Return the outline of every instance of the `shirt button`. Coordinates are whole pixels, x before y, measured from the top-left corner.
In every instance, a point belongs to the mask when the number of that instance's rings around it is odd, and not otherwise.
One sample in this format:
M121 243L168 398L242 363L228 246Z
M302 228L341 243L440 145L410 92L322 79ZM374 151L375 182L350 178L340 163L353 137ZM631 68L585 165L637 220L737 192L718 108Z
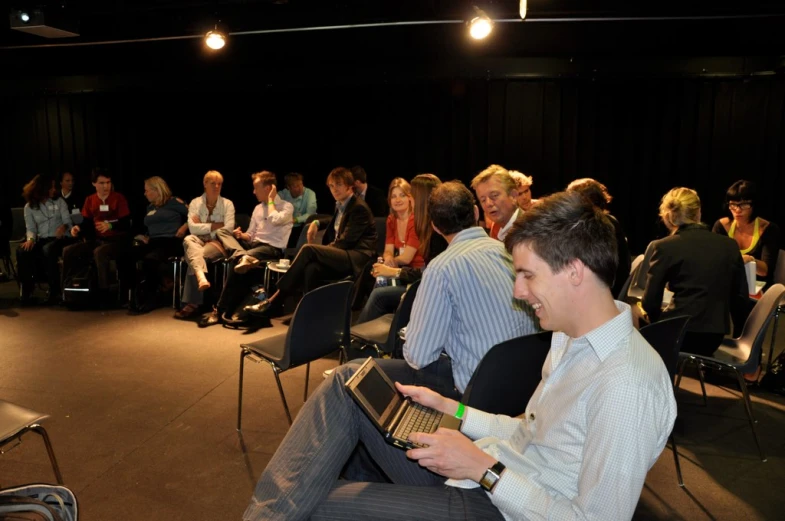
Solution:
M535 413L533 412L531 413L530 413L529 417L530 421L535 421Z

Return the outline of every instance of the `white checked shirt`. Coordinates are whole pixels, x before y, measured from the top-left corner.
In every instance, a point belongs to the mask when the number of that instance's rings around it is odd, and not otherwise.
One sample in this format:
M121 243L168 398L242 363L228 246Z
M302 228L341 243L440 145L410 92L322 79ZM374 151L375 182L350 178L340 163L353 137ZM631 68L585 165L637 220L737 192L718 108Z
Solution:
M280 196L276 195L273 205L269 205L266 200L255 207L247 233L249 234L251 243L264 243L280 249L285 249L293 226L293 213L294 209L292 204L283 200Z
M530 400L523 416L515 418L490 414L468 408L461 430L486 452L507 466L490 497L506 519L613 520L632 519L647 472L662 451L675 421L676 407L671 380L660 357L632 325L630 307L616 301L620 314L583 337L574 340L562 333L554 333L550 352L544 363L541 382ZM448 480L447 485L470 488L479 486L471 480Z

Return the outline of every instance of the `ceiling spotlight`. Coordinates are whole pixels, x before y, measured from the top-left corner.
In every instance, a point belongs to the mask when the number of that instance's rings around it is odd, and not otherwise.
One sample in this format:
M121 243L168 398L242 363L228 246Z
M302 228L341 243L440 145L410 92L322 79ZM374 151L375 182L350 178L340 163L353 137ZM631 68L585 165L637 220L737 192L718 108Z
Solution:
M493 28L493 23L487 15L478 9L481 14L470 21L470 26L469 31L472 38L479 40L486 38L491 32Z
M29 22L31 18L29 14L26 12L21 12L19 15L20 20L24 23L28 23Z
M226 43L226 39L224 35L220 32L216 30L208 32L205 36L205 43L207 47L214 50L218 50L224 47Z
M525 19L527 14L527 0L520 0L519 8L519 12L521 19Z

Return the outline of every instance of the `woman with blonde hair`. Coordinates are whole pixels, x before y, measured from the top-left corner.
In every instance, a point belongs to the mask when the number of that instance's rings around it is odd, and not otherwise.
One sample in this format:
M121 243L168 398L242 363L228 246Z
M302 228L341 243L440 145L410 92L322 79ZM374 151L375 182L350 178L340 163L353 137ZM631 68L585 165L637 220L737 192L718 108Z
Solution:
M651 242L646 250L644 266L648 263L642 306L651 322L670 317L684 315L690 316L683 344L683 351L709 356L718 348L725 333L730 331L729 311L732 307L748 298L746 281L742 259L737 246L732 239L713 233L701 221L701 204L697 193L690 188L673 188L662 198L659 215L669 232L669 237ZM673 294L671 300L663 306L664 292L666 285Z
M216 237L217 231L222 228L232 231L235 227L235 209L233 203L220 195L224 177L217 171L209 170L203 178L204 194L192 200L188 208L188 227L191 234L186 237L183 243L188 268L182 298L184 306L173 315L179 319L188 319L195 316L203 302L203 292L210 288L210 284L206 277L207 261L214 262L225 257L226 253L221 243Z
M420 240L416 233L415 226L414 203L411 186L404 178L394 178L389 187L388 194L388 203L390 210L386 224L386 232L385 249L383 255L385 265L396 268L404 266L409 266L413 268L422 268L425 264L424 257L419 253Z
M137 241L132 259L136 261L141 260L143 264L142 280L135 287L135 298L131 299L129 311L134 314L148 312L156 307L159 286L162 280L162 271L168 258L183 256L182 240L188 232L187 216L188 210L183 201L173 196L170 187L160 176L154 176L144 181L144 194L148 202L144 223L147 233L136 237Z
M421 278L425 265L446 249L447 243L441 235L433 232L429 211L429 197L434 188L441 184L440 178L432 174L419 174L411 181L411 191L414 208L414 229L419 242L417 249L417 255L421 255L424 261L422 267L414 267L411 263L407 266L392 267L384 263L373 264L372 275L398 279L401 284L397 286L388 286L375 288L371 293L356 323L367 322L385 314L394 312L407 285Z

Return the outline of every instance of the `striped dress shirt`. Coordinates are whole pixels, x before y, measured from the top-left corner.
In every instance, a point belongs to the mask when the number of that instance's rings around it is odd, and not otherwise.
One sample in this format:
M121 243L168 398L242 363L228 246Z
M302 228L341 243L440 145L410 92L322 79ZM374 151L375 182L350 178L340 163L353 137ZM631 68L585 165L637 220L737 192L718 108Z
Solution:
M514 273L511 257L502 243L490 238L480 227L472 227L456 234L446 250L435 258L424 271L421 284L414 302L403 351L405 359L412 368L420 369L437 360L443 351L451 357L454 382L457 389L462 393L480 361L491 347L509 339L538 332L540 327L529 304L513 298Z
M513 418L467 409L461 430L483 450L505 465L506 469L489 497L506 519L615 520L632 519L646 475L662 451L675 421L676 405L669 375L660 357L633 327L629 305L617 301L620 314L581 338L573 339L562 333L554 333L550 351L543 366L542 379L521 417ZM448 480L447 485L469 488L478 486L477 482Z

